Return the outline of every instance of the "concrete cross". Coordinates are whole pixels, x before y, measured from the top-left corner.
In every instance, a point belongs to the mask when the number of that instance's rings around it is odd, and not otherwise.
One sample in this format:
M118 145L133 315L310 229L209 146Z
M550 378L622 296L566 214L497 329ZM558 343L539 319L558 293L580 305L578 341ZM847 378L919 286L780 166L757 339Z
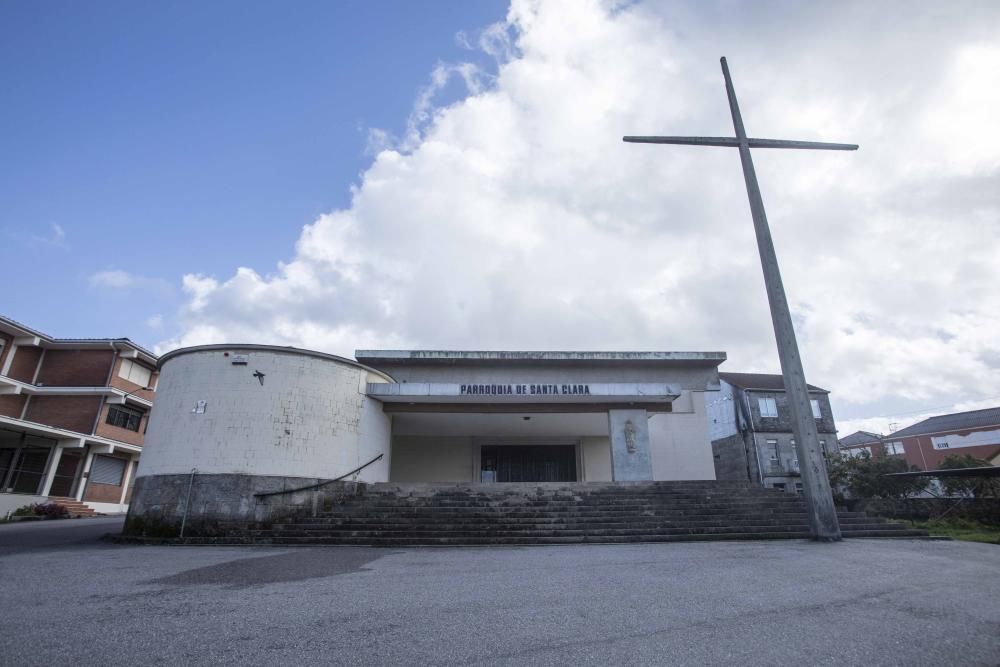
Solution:
M777 344L786 395L790 405L810 528L813 538L822 541L838 541L841 535L823 455L821 450L788 305L781 278L778 264L749 148L779 148L835 150L856 150L858 145L819 142L749 138L746 134L727 63L723 56L721 63L736 137L623 136L624 142L738 147L742 164Z

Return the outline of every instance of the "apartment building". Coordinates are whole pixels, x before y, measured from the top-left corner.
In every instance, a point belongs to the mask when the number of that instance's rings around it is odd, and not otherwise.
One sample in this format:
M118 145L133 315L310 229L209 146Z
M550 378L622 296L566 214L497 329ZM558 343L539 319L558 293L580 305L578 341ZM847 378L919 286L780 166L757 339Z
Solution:
M720 392L708 402L709 425L717 480L746 480L790 492L799 492L802 488L800 468L792 426L792 417L781 374L719 372ZM811 408L823 453L828 456L838 451L835 422L827 390L808 384Z
M81 502L96 512L117 513L126 511L157 382L156 356L127 339L56 339L0 315L0 517L23 505L52 501L67 503Z

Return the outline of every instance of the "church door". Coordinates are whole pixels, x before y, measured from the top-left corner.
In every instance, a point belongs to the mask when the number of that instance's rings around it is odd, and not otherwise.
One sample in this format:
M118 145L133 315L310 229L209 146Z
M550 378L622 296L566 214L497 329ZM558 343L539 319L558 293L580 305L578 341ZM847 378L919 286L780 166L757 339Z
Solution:
M483 446L481 453L481 479L485 481L506 482L565 482L577 480L576 449L575 445L500 445L496 446Z

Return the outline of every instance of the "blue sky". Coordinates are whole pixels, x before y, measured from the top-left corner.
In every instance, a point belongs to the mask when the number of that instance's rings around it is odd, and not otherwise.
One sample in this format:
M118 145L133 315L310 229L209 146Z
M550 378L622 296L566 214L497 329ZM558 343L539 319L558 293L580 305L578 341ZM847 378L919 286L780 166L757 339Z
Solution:
M176 330L170 316L181 304L179 276L187 273L230 274L240 265L269 271L277 259L291 251L302 227L321 213L348 204L351 186L372 156L366 153L367 129L375 127L402 134L416 95L438 61L486 58L458 45L455 35L503 19L506 3L490 1L380 2L190 2L0 3L0 155L0 238L5 262L26 288L5 291L0 312L56 336L128 336L149 346ZM143 279L134 289L107 290L89 280L100 271L123 271ZM155 314L165 315L163 328L150 328L144 321ZM445 88L439 97L445 100L457 93Z
M840 428L886 431L929 413L1000 405L1000 135L994 129L1000 94L1000 4L987 0L945 3L686 0L544 0L399 2L150 2L0 2L0 251L17 289L3 290L0 312L55 336L126 336L161 351L182 345L236 341L292 345L346 355L365 348L725 350L728 371L777 372L778 364L739 162L733 150L622 144L622 134L731 134L718 57L727 55L750 136L859 143L857 153L760 150L754 158L809 381L830 390Z

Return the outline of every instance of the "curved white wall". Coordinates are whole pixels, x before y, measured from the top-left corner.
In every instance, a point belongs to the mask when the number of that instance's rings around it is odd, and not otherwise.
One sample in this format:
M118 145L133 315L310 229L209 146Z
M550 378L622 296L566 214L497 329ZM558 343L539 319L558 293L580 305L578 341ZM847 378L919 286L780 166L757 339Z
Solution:
M250 349L235 347L184 350L163 361L156 400L149 422L137 477L188 473L194 468L207 475L212 473L331 478L337 477L383 453L385 458L362 471L358 479L371 482L388 480L390 448L390 421L378 402L365 396L365 383L386 381L386 377L351 363L294 350ZM247 365L232 364L235 354L247 355ZM206 401L203 414L195 411L199 401ZM253 374L264 373L263 384Z

